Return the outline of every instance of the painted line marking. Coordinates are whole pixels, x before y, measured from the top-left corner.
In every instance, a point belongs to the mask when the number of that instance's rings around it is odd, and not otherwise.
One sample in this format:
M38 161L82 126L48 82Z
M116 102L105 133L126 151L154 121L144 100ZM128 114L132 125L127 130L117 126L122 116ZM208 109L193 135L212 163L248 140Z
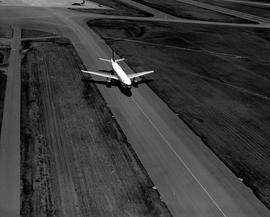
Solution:
M200 182L197 177L196 177L188 166L184 161L181 156L178 155L178 154L165 137L160 131L150 118L144 111L141 107L135 100L132 96L132 100L134 103L139 109L147 119L154 128L158 133L164 141L167 144L171 151L175 154L178 159L184 166L190 174L194 179L200 186L210 199L220 212L224 217L227 217L226 214L225 214L217 203L207 190Z

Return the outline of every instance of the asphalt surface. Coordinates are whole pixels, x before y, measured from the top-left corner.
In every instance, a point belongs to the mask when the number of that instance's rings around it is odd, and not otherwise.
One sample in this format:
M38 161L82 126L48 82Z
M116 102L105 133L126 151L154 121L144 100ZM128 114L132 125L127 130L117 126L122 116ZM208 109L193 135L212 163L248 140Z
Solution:
M21 29L18 27L14 27L13 38L11 41L10 66L8 70L7 84L6 91L1 134L0 141L0 216L6 217L10 217L19 216L20 206L20 87L21 83L20 76L20 52L19 54L20 45Z
M161 196L174 216L207 216L240 217L269 216L270 212L253 194L250 190L241 183L238 179L202 142L147 86L143 84L131 90L131 96L122 92L116 87L108 88L104 85L96 84L132 146L155 184ZM48 8L40 14L40 21L32 20L30 16L22 13L13 17L9 14L9 18L4 21L16 25L38 29L49 29L70 39L88 70L110 69L109 65L98 60L98 57L110 58L111 52L110 48L91 30L87 26L84 21L87 17L114 17L99 15L79 15L74 12L69 12L63 9ZM9 213L13 216L20 216L15 213L9 212L10 209L18 211L18 198L12 197L13 201L3 203L1 209L6 211L5 216ZM181 19L168 19L161 14L153 18L132 18L140 20L155 20L179 22L188 22ZM9 155L5 155L2 148L0 154L2 167L8 167L6 159L17 154L19 143L16 148ZM257 26L253 24L237 25L242 26L270 27L267 22L260 20L261 24ZM18 196L19 190L16 186L19 178L18 176L14 178L14 190ZM14 120L9 124L16 129L20 126L18 120ZM10 129L1 134L1 148L3 138L15 129ZM10 184L2 181L1 189L5 189ZM19 113L16 105L10 105L11 112L12 108ZM19 98L15 100L6 99L7 101L20 103ZM4 119L9 117L9 112L4 111ZM127 66L123 64L129 74L133 72ZM0 193L0 202L4 201L5 197ZM18 63L13 66L19 65L19 60L16 56L10 59L16 58ZM10 180L0 175L1 180ZM20 136L17 130L14 138ZM8 87L13 85L8 79ZM10 98L8 88L6 98ZM201 23L196 21L188 21L192 23ZM220 23L218 25L235 25ZM18 92L19 86L13 88ZM100 80L102 79L94 76L94 79ZM10 167L16 169L17 164ZM12 70L18 72L19 68ZM18 175L19 171L13 171Z

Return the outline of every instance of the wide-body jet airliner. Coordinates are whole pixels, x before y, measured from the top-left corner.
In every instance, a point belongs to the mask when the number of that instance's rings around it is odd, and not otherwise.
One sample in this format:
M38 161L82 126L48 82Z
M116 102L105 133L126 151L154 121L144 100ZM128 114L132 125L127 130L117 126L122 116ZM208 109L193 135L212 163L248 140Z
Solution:
M137 82L136 78L148 74L155 72L153 70L149 71L137 72L139 73L126 74L122 68L118 63L126 59L123 58L114 60L116 59L114 59L114 54L113 54L111 59L109 60L110 59L99 58L100 60L111 63L113 72L113 74L97 72L81 70L82 72L91 74L107 78L107 82L110 83L112 79L113 80L119 80L124 87L130 89L132 86L133 82L135 83Z

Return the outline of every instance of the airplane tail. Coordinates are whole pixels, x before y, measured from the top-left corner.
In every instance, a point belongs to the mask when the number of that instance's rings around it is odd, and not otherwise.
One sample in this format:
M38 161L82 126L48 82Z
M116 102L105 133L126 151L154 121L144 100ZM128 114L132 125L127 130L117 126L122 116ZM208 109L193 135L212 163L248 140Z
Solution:
M112 48L112 57L113 61L115 61L114 52Z
M119 62L125 60L125 58L117 59L115 61L115 57L113 49L112 51L112 60L115 62ZM111 60L102 58L100 58L98 59L106 62L111 62Z
M115 59L115 54L114 56L115 53L112 49L112 58L114 62L119 62L125 60L125 58Z

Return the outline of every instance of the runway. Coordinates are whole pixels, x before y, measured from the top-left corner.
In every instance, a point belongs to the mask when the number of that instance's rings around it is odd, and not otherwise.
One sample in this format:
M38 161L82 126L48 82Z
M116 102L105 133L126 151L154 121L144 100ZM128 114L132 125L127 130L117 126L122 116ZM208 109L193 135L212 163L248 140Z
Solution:
M19 27L15 27L11 43L10 66L8 70L7 85L4 108L4 111L0 141L0 216L7 217L11 217L18 216L20 209L20 139L20 87L21 83L20 76L20 56L19 52L20 46L21 29Z
M122 93L117 87L108 88L103 85L97 85L101 93L139 158L159 191L161 198L167 205L173 216L190 217L202 216L213 217L264 217L269 216L269 211L254 195L250 190L241 183L238 179L205 145L167 106L164 102L159 99L144 83L137 88L132 88L132 96L128 97ZM108 65L98 60L99 57L109 58L111 54L110 48L91 30L90 30L83 20L87 17L109 17L111 16L94 15L68 16L69 13L62 9L48 8L46 14L54 17L53 22L57 24L57 28L64 36L69 38L79 54L84 64L89 70L110 69ZM169 19L157 17L159 18L134 18L132 19L157 20L170 21ZM21 22L23 21L17 21L25 26L31 26L31 21ZM181 23L182 19L171 19L172 21ZM270 28L268 24L264 23L263 25L256 25ZM0 205L4 198L0 192ZM132 73L128 66L124 64L125 69ZM4 112L4 118L9 118L6 112ZM17 120L15 125L17 130L19 122ZM18 204L15 204L15 210L18 210ZM16 19L11 21L16 24ZM101 78L95 77L93 78L98 80ZM2 186L8 185L4 182ZM248 25L256 26L253 23ZM231 25L229 24L219 24L222 25ZM15 88L18 92L19 87ZM18 137L19 132L15 133ZM2 209L6 209L5 205Z

